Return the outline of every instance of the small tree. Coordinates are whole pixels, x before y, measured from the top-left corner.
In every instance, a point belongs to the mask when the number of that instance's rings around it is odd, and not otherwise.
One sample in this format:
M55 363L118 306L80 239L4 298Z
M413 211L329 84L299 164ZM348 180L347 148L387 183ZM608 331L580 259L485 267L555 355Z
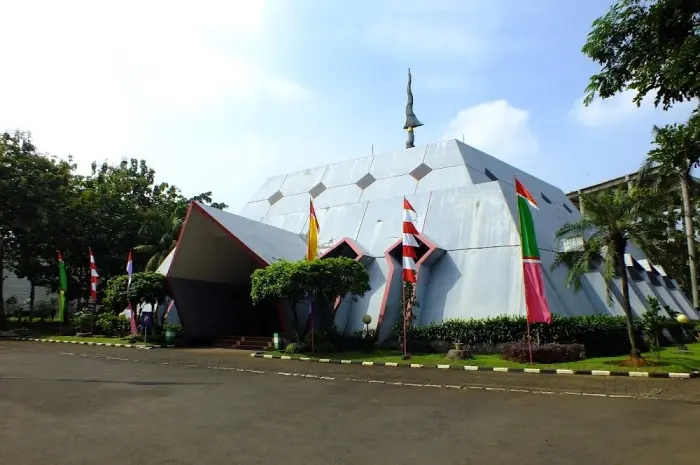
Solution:
M104 309L116 314L124 310L128 306L127 297L127 276L121 275L110 279L107 284L102 301L103 310Z
M269 266L255 270L251 276L251 298L255 306L263 301L276 300L280 300L285 302L291 309L294 322L294 329L297 343L300 341L299 322L299 317L296 306L304 299L306 293L303 286L304 282L298 278L298 268L302 262L291 262L282 260L269 265Z
M143 304L151 304L154 309L159 305L164 303L168 295L166 280L164 275L154 272L147 271L133 274L132 282L128 293L128 297L134 305Z
M105 293L103 304L107 309L113 313L118 313L127 307L129 301L131 302L137 321L140 319L141 313L138 309L141 304L151 304L154 310L165 301L168 294L165 276L159 273L151 272L139 272L132 275L132 281L127 294L127 276L123 275L115 277L109 280Z
M251 298L255 304L271 299L285 301L291 309L294 321L295 336L299 342L302 335L300 329L297 305L308 298L313 299L320 314L319 322L323 331L329 330L333 324L333 310L337 302L349 298L355 301L370 289L368 272L363 265L349 258L342 257L296 262L280 261L255 271L252 276Z
M325 331L330 330L334 322L334 309L346 299L356 302L359 297L363 296L370 290L369 275L365 266L355 260L345 257L320 259L302 263L299 271L303 271L304 287L315 303L319 311L320 330Z
M658 299L652 296L647 296L648 308L642 316L642 323L645 341L652 352L656 354L658 359L660 356L660 335L663 329L663 325L665 318L659 313L661 309Z

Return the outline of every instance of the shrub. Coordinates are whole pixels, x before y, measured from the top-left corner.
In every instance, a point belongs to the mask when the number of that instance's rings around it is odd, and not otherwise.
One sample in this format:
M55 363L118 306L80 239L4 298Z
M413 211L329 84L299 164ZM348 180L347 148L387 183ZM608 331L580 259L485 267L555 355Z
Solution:
M647 296L648 308L642 316L642 326L645 342L652 352L654 352L659 358L660 352L661 333L663 329L664 321L664 317L659 313L661 309L658 299L651 296Z
M106 312L98 315L98 316L94 324L95 326L102 334L110 336L115 334L118 330L119 321L120 317L112 313Z
M574 317L554 316L551 324L531 324L532 339L541 343L576 343L585 345L587 356L608 356L628 354L630 350L625 316L593 315ZM430 350L432 341L443 341L447 342L462 341L468 346L495 346L516 341L524 341L527 336L527 323L525 317L511 316L498 316L493 318L460 320L454 319L422 326L412 326L407 329L409 349L415 353ZM639 319L634 319L634 326L640 340L638 347L642 350L646 349L641 337L643 325ZM400 341L402 337L401 324L398 324L392 329Z
M163 325L163 329L164 331L168 331L175 332L179 336L182 332L182 326L179 324L175 324L167 323Z
M371 329L367 330L360 330L356 331L350 336L339 336L336 338L331 338L331 343L336 346L337 349L341 351L353 351L357 350L364 351L373 351L377 340L377 334L375 329Z
M585 347L581 344L570 344L548 343L546 344L532 345L532 356L533 362L546 364L567 362L580 360L585 358ZM501 353L501 357L506 360L521 363L528 363L530 360L530 349L527 342L517 342L504 344Z
M117 326L116 324L116 329L120 336L131 331L131 323L129 318L122 314L121 313L118 317Z
M301 343L290 343L285 347L284 352L287 354L297 354L306 351L306 347L305 344Z
M71 323L76 330L81 331L85 329L89 328L90 322L94 319L94 315L93 315L88 311L83 309L75 312L71 317Z

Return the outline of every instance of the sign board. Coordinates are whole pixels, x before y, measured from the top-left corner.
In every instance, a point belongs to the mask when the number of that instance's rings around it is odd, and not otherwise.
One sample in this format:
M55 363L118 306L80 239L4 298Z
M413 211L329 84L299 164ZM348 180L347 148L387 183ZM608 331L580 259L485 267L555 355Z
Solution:
M153 325L154 321L152 312L144 313L146 312L142 313L142 322L144 326L149 328L153 327Z

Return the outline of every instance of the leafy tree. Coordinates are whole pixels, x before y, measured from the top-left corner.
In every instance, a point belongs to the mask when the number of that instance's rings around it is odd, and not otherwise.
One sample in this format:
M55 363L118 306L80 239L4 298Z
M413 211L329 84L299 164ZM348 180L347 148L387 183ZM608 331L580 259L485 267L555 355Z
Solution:
M157 239L158 240L151 243L136 246L133 250L137 254L144 255L149 257L145 268L148 271L155 271L162 263L176 245L181 231L189 204L193 201L200 202L219 209L224 209L228 207L225 203L215 202L212 201L212 192L209 191L188 199L179 196L174 203L166 213L153 221L142 226L141 232L150 231L149 237Z
M346 299L357 301L358 297L364 296L370 290L369 275L365 266L355 260L345 257L338 257L302 262L300 269L305 290L312 296L319 312L317 313L321 331L327 331L333 326L334 318L334 309Z
M121 312L128 306L127 285L127 276L124 275L112 277L108 282L104 292L104 296L102 300L103 309L116 314Z
M164 303L168 294L167 285L165 276L159 273L145 271L145 272L133 273L132 282L127 293L127 276L123 275L113 277L108 282L104 294L103 305L106 310L114 314L121 313L128 305L129 300L136 313L137 322L140 318L142 304L150 304L155 311L160 305Z
M685 292L691 294L690 276L688 272L688 251L684 233L676 227L682 219L681 212L672 207L681 204L680 195L677 189L669 191L659 189L649 190L647 195L655 196L658 198L650 200L658 204L667 206L642 217L647 227L647 233L643 238L639 238L637 244L649 257L651 261L662 266L670 276L674 277ZM700 217L695 215L693 222L697 231L700 226L697 222Z
M585 243L582 249L559 252L551 266L552 270L565 264L568 268L567 285L573 287L576 291L580 290L582 276L593 269L600 268L606 283L608 303L612 303L611 284L615 277L620 276L623 298L622 305L626 318L632 358L638 358L640 354L637 350L629 290L628 275L624 257L629 242L637 242L647 235L649 225L640 219L656 211L655 196L651 196L641 188L634 188L629 191L621 187L613 191L605 191L584 195L581 200L585 206L581 219L574 223L566 223L556 233L556 238L560 240L570 237L581 237Z
M660 313L661 307L658 300L652 296L647 296L648 308L642 316L642 326L643 328L645 341L653 353L660 357L660 337L665 319Z
M297 341L301 340L298 310L297 305L309 297L313 299L319 312L318 316L322 330L329 330L333 323L333 310L337 301L347 298L357 300L358 296L363 296L369 289L369 275L364 265L345 257L296 262L280 261L254 271L252 277L251 298L255 304L267 300L281 300L287 303L292 310Z
M166 280L165 276L159 273L144 271L146 272L134 273L131 285L129 289L128 296L134 305L141 304L151 304L155 310L157 306L164 303L168 295Z
M143 225L141 231L150 230L150 237L159 237L157 243L151 244L138 245L133 249L136 254L148 256L149 257L145 267L146 271L156 271L175 246L179 237L184 220L186 206L182 205L177 205L170 216L158 218L153 223L147 223Z
M162 224L172 224L174 218L182 219L189 200L196 200L224 209L224 204L212 201L211 192L206 192L188 200L178 188L167 183L156 183L154 170L143 160L131 159L114 164L94 162L88 175L77 175L72 160L62 161L38 152L28 132L0 133L0 270L8 269L29 280L33 287L40 285L56 290L58 286L57 251L62 251L68 277L68 300L86 299L89 294L89 279L88 246L93 249L100 275L106 280L123 274L128 251L139 244L158 244L167 230L162 229ZM150 257L136 254L134 260L135 269L144 269ZM0 327L4 320L4 297L0 286ZM98 291L102 296L101 284Z
M52 228L65 193L64 187L70 180L72 166L67 163L39 154L32 142L30 133L17 132L11 134L6 132L0 136L0 216L0 269L9 269L22 278L26 278L31 282L30 313L34 311L34 289L36 285L43 284L47 278L47 258L56 252L51 248L51 235L46 232ZM0 328L4 320L4 298L0 284Z
M285 302L290 308L292 312L296 342L300 341L300 332L299 317L297 309L297 305L305 299L306 295L306 291L303 280L299 279L298 274L298 268L304 262L291 262L282 260L273 263L264 268L256 269L251 276L251 298L254 304L258 304L265 301L276 300Z
M661 103L666 110L675 103L698 98L700 94L700 59L700 3L692 0L618 0L605 15L595 20L582 51L601 66L601 71L591 77L587 88L586 105L596 97L609 98L627 89L637 91L634 100L638 105L648 93L655 92L655 106Z
M694 307L700 309L700 295L698 291L697 266L697 253L695 233L693 218L694 211L691 200L691 169L700 166L700 114L695 114L684 124L674 124L653 128L654 143L656 147L649 152L641 171L642 177L647 172L654 168L658 169L660 180L671 178L675 179L681 193L682 204L690 277L690 286L692 294Z

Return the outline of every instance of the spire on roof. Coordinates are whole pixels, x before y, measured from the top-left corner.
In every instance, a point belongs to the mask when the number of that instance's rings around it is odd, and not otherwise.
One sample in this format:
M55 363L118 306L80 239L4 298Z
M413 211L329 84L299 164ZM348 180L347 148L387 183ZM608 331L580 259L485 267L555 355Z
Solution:
M419 127L423 125L414 114L413 107L413 96L411 88L412 79L409 67L408 72L407 99L406 110L406 119L404 128L408 133L408 139L406 142L406 149L414 147L414 128Z

